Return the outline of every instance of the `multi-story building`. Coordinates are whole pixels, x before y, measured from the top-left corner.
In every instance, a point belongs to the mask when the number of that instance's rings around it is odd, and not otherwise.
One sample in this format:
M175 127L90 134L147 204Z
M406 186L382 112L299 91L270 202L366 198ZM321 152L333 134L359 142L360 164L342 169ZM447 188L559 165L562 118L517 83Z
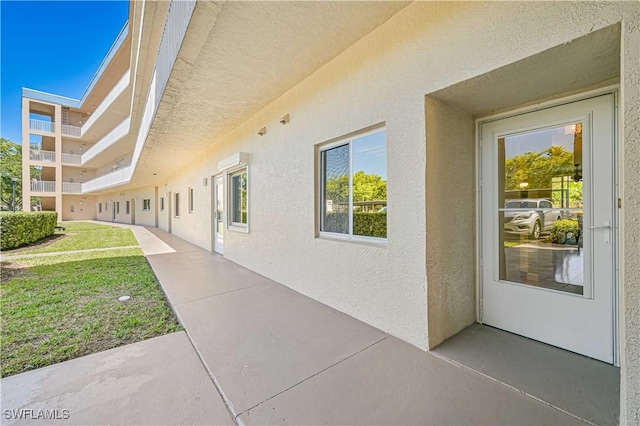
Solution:
M159 227L428 351L476 320L620 367L621 422L637 422L640 415L640 176L637 171L640 160L640 5L636 2L204 2L131 2L130 19L81 101L24 89L24 164L42 167L42 177L34 180L25 166L25 211L38 196L43 209L58 210L61 219L94 219Z

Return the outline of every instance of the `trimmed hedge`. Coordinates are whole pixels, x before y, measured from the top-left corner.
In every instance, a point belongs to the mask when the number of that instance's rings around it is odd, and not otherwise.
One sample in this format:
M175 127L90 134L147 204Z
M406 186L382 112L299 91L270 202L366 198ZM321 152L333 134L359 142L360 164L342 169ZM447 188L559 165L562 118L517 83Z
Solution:
M354 212L354 235L376 237L383 238L387 237L387 212ZM328 213L325 219L323 231L341 233L348 233L348 213L335 213Z
M8 250L26 245L38 241L54 234L57 221L57 212L0 212L0 250Z

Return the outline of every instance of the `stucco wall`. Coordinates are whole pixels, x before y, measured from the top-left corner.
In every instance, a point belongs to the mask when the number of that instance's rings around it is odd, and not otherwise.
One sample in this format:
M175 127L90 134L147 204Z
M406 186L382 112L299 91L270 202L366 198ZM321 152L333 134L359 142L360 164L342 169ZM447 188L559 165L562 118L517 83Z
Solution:
M636 4L636 16L624 22L622 40L622 90L621 109L622 113L621 150L623 156L621 173L623 206L621 213L623 231L621 244L622 256L622 295L621 300L622 322L621 339L622 343L621 408L621 424L640 425L640 172L640 5Z
M63 205L61 218L58 220L88 220L95 219L96 215L96 204L94 196L74 195L62 195L62 205ZM72 206L74 211L71 211Z
M427 169L426 174L426 223L427 227L426 240L428 324L428 342L431 349L475 321L476 317L476 283L475 268L476 264L475 231L476 215L475 192L476 171L475 167L476 149L473 116L431 97L425 97Z
M422 347L427 347L425 257L425 185L426 165L424 95L563 43L638 13L635 4L571 3L416 3L398 14L223 138L212 137L213 148L203 160L194 164L185 173L168 179L166 191L185 193L188 186L198 187L201 179L216 173L218 161L238 151L250 152L250 233L227 232L225 239L225 256L258 272ZM378 123L385 123L387 129L389 192L389 239L386 247L375 247L316 238L314 226L315 201L314 148L317 144ZM209 185L203 196L205 214L181 215L181 219L172 221L172 232L210 250L210 189ZM284 127L277 120L289 112L292 121ZM255 133L264 125L268 133L262 138Z
M135 219L135 224L147 226L156 226L155 213L156 215L156 199L154 187L140 188L98 195L94 204L102 202L103 206L103 210L101 214L96 207L96 218L103 221L123 223L131 223L132 219L132 214ZM120 202L120 211L116 215L115 220L113 220L113 202ZM143 210L143 199L150 199L151 209L147 211ZM126 214L126 201L130 201L130 213ZM104 208L108 205L107 209Z
M389 20L224 137L211 135L211 150L178 175L170 177L157 191L162 194L180 191L185 213L189 185L197 189L195 213L171 220L173 233L211 250L211 181L203 188L201 179L217 173L217 161L239 151L250 153L250 233L226 232L225 257L426 349L427 345L427 282L436 283L452 268L427 264L430 238L445 238L429 225L429 177L439 169L427 159L424 95L517 61L623 20L622 97L623 207L622 332L622 419L628 423L638 423L640 382L640 255L639 147L638 88L640 84L639 35L640 7L638 3L570 2L417 2ZM389 193L389 238L385 248L316 238L314 224L316 210L314 160L316 144L383 122L387 130ZM448 295L435 285L429 292L429 306L447 302ZM434 342L457 327L428 324ZM446 310L428 318L432 321L446 321ZM292 121L284 127L277 120L288 112ZM261 138L255 132L265 125L268 133ZM160 226L167 226L168 221L160 216Z

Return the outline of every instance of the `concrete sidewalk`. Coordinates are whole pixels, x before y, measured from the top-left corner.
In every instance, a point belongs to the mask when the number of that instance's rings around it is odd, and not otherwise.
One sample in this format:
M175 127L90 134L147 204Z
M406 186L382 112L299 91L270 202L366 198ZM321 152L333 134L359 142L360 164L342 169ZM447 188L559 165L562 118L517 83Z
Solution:
M585 424L579 419L486 376L416 348L387 334L209 252L157 229L131 226L186 332L177 333L2 379L2 409L70 409L70 419L57 421L61 424L233 424L510 424ZM3 415L3 423L11 423Z
M147 229L173 248L176 252L148 256L149 261L204 364L210 373L235 420L241 424L562 424L584 424L578 419L487 377L418 349L385 333L213 254L157 229Z

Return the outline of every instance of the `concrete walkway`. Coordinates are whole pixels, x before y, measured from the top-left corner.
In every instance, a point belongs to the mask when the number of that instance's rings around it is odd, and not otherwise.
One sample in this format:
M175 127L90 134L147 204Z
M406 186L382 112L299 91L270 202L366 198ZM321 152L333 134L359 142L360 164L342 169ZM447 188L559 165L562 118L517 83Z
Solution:
M228 424L501 424L585 424L579 419L485 376L435 355L420 350L376 329L211 253L154 228L131 227L137 235L144 235L140 242L172 306L185 328L192 347L186 347L182 337L175 337L180 343L169 341L170 335L129 346L150 345L144 349L119 348L42 369L2 379L3 408L68 408L71 416L64 424L80 423L177 424L195 423ZM196 353L202 364L193 365Z

